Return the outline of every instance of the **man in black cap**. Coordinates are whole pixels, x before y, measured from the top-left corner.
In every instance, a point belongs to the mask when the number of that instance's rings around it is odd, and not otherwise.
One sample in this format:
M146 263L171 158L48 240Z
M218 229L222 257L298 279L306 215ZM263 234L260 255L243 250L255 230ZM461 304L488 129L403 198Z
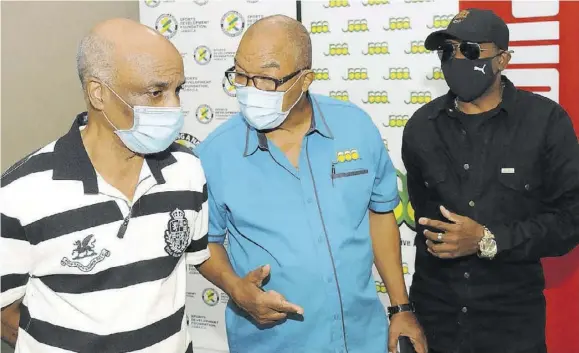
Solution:
M407 123L403 136L402 157L406 167L410 198L418 220L416 243L416 269L410 293L419 320L425 330L432 353L546 353L544 281L540 258L564 255L579 244L579 146L569 116L561 106L545 97L517 89L502 73L512 56L508 50L509 30L503 20L490 11L469 8L454 17L447 29L430 34L425 43L426 49L438 51L443 72L450 91L419 109Z

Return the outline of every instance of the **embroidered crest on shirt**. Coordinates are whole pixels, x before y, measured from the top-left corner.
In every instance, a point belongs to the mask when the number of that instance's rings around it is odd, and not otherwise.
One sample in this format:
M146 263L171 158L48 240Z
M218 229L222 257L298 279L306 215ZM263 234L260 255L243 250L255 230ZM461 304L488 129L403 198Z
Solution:
M190 229L184 211L177 208L172 212L170 214L170 219L167 226L167 230L165 230L164 236L166 245L164 249L170 255L174 257L180 257L188 246Z
M95 245L96 239L92 233L81 240L76 240L73 244L74 247L71 254L71 259L64 257L61 261L61 266L75 267L84 272L89 272L94 269L97 264L103 261L106 257L110 256L110 251L106 249L102 249L99 254L95 250Z

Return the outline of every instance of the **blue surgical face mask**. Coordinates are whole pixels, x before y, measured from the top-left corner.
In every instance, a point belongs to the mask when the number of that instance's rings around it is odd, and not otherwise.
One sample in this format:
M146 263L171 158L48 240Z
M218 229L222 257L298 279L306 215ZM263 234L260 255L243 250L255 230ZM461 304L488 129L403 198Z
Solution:
M290 90L299 80L299 78L285 91L263 91L250 86L236 86L236 96L239 103L241 112L248 123L257 130L268 130L277 128L283 123L293 108L300 100L303 95L303 90L295 103L286 111L283 111L283 100L286 92Z
M176 140L184 124L184 117L181 107L168 107L132 106L124 100L111 88L105 84L122 102L133 110L133 114L134 120L132 128L127 130L118 130L103 111L103 114L111 126L115 129L115 133L121 140L126 147L132 151L139 154L154 154L165 150Z

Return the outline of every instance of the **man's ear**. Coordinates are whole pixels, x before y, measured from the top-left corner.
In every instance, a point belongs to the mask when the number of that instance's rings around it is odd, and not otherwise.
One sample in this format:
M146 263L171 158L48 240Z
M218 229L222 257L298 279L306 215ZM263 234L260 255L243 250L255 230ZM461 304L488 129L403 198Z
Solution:
M504 51L499 57L499 63L498 61L499 66L500 67L498 67L500 71L504 71L507 67L509 63L511 58L511 54L510 51Z
M307 70L303 77L305 77L302 86L302 90L303 92L307 92L309 88L315 79L315 73L311 70Z
M102 83L92 78L88 78L86 82L86 93L88 100L95 110L101 111L104 110L104 102L103 100L104 88Z

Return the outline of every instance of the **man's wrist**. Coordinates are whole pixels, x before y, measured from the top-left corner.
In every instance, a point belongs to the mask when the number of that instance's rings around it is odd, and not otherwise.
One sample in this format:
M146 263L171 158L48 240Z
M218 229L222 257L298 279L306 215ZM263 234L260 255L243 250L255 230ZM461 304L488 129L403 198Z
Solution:
M480 258L493 259L496 255L498 250L495 237L493 233L489 229L482 225L483 231L483 236L478 243L478 251L477 253Z
M397 305L389 306L387 310L388 312L388 316L391 317L397 314L402 313L414 313L415 311L414 305L411 303L404 303L406 304L401 304Z

